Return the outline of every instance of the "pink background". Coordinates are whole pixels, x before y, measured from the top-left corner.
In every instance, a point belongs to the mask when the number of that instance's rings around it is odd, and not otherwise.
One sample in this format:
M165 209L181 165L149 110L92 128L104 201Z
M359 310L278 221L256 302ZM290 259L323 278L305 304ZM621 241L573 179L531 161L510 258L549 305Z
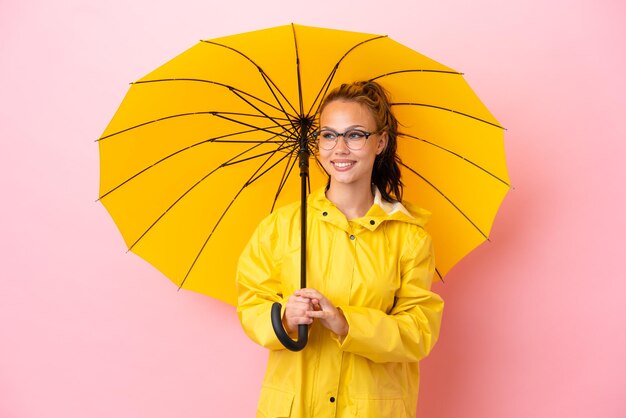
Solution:
M200 40L293 22L303 24L385 34L460 71L504 126L513 190L505 200L490 241L452 270L445 283L435 285L447 302L441 339L433 354L424 363L419 415L430 418L626 417L626 317L624 261L625 212L624 173L625 138L625 7L618 0L396 1L384 7L382 0L296 2L292 1L154 1L2 0L0 4L0 177L1 203L0 330L0 418L164 417L253 417L267 353L244 337L233 307L192 292L180 291L148 264L129 252L104 208L98 202L98 138L116 109L131 82Z

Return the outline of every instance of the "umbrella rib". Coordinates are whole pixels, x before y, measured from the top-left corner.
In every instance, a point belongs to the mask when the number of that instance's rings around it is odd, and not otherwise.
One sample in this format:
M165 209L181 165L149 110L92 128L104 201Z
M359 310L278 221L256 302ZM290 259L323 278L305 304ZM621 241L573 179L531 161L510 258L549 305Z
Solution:
M274 89L275 89L296 114L297 112L295 108L280 89L258 64L252 59L242 52L232 47L212 41L207 40L203 40L202 42L213 45L225 48L230 50L240 55L250 62L250 63L256 67L264 81L284 113L286 114L289 113L285 111L280 101L275 94Z
M328 176L326 177L330 177L330 176L326 170L323 166L321 162L317 156L315 156L314 159L319 168Z
M293 162L287 164L283 173L283 177L282 177L278 187L277 192L275 195L274 201L272 205L271 211L273 211L278 198L283 189L285 184L293 169L298 159L293 159ZM310 146L310 140L307 146L309 155L315 155L315 150ZM308 186L309 194L311 189L310 182L310 176L308 176ZM309 139L311 139L312 135L309 135ZM290 158L294 155L290 154ZM294 148L297 145L293 144ZM317 162L317 157L315 157L315 158Z
M320 97L325 97L330 87L332 80L335 76L337 69L336 65L329 74L326 79L319 91L309 110L310 115L313 109L313 108L318 101L317 107L314 114L317 114L322 103L322 100L320 100Z
M317 108L319 111L319 104L321 104L321 97L325 96L336 73L343 60L354 50L359 47L365 44L376 40L388 38L388 35L377 35L373 37L362 41L361 41L350 48L344 54L337 62L327 78L327 82L322 86L318 93L309 110L309 115L316 103L320 100Z
M249 185L253 183L269 172L272 169L286 158L290 158L293 156L295 148L297 147L293 144L289 144L291 145L284 147L286 148L290 148L290 152L288 152L275 163L259 174L257 176L256 172L247 183ZM258 169L257 172L258 174Z
M130 245L128 249L131 250L165 215L189 193L210 176L216 172L220 169L227 167L229 163L236 159L238 157L246 153L259 146L261 144L258 144L253 147L247 150L240 153L221 165L216 168L212 170L195 183L189 188L172 203L134 242ZM279 149L264 153L258 155L258 157L269 155L268 160L274 154L278 151L281 151L283 147L277 148ZM258 172L259 168L255 173ZM263 166L264 164L260 165Z
M280 89L262 69L262 75L264 79L267 86L285 115L290 115L284 108L282 103L276 95L275 90L277 91L284 100L289 106L296 115L297 111L289 100L283 93Z
M448 111L453 113L459 115L473 119L504 130L505 128L497 124L466 113L462 112L452 109L440 106L429 104L422 103L402 102L397 103L391 103L391 106L413 106L433 108L439 110Z
M146 84L151 83L174 82L195 82L206 83L215 85L226 88L233 93L237 92L250 97L274 109L282 112L287 114L282 107L278 107L252 94L237 88L233 86L215 81L202 79L190 78L167 78L165 79L143 80L137 81L130 84ZM262 72L261 68L257 66L258 69ZM265 84L267 84L267 82L264 77Z
M435 73L444 74L464 76L462 75L464 74L456 71L444 70L422 69L407 69L403 70L394 71L387 73L379 75L370 79L369 81L374 81L381 78L399 74L406 73Z
M286 165L280 182L271 207L271 212L273 212L278 199L285 185L287 180L291 174L295 165L298 160L297 158L292 158L294 153L289 153L289 160Z
M288 150L286 154L288 155L292 155L294 150L295 146L294 144L282 144L284 145L274 150L269 151L249 157L243 158L245 159L235 160L232 159L228 162L222 164L222 167L226 167L238 164L244 162L256 159L263 156L271 154L275 154L281 151Z
M223 141L220 139L232 136L258 131L260 129L251 129L249 130L228 134L204 140L186 147L178 150L164 157L136 173L102 195L100 196L98 200L105 198L108 195L145 172L150 169L183 152L187 151L204 144L217 142L224 143L228 142L258 144L257 145L271 143L277 143L281 144L285 142L284 140L277 141L271 140L278 135L274 134L271 138L265 141L238 141L234 140L230 141L225 140ZM249 151L255 147L242 152L244 153Z
M318 166L322 168L322 171L326 172L317 157L317 148L314 134L309 136L309 140L307 144L308 151L309 155L313 157ZM307 184L308 192L310 195L311 191L311 179L310 175L308 176L307 177Z
M215 112L214 116L248 127L254 128L258 130L266 132L271 134L289 139L293 137L293 129L288 129L289 126L292 126L291 123L283 125L277 123L275 127L281 128L285 131L280 133L275 132L268 128L260 128L245 122L234 119L217 112Z
M316 157L318 156L314 156L314 160L315 162L318 166L318 167L322 168L322 170L328 177L328 174L321 164L320 160Z
M260 115L248 114L232 112L204 111L197 112L190 112L170 115L141 123L107 135L103 136L95 141L98 142L123 133L146 126L152 124L165 121L166 120L192 116L219 116L225 118L221 115L234 115L252 117L256 117L265 119L265 117ZM264 131L274 133L268 129L270 128L265 128ZM228 120L239 122L232 118ZM245 125L247 126L257 128L252 125Z
M298 90L299 105L300 115L303 116L303 105L302 84L300 66L300 59L295 27L293 23L291 25L294 44L296 59L296 70Z
M437 148L458 158L470 164L484 172L505 185L510 187L510 184L496 175L485 168L476 163L469 159L453 151L442 146L427 140L418 137L413 135L398 132L398 136L408 137L422 142L429 145Z
M470 219L468 215L463 212L458 206L430 181L413 169L405 164L403 163L400 164L420 178L438 193L452 205L456 210L458 212L487 240L489 239L487 235Z
M239 190L228 205L224 210L201 247L180 284L179 289L183 287L184 284L203 252L212 236L231 207L235 202L244 189L250 185L277 165L290 155L292 153L288 153L261 173L262 174L258 174L265 164L269 161L272 156L270 155L249 178Z
M260 109L247 100L245 99L237 93L233 93L236 95L242 100L249 104L251 106L256 110L262 115L268 119L274 121L272 122L276 122L277 126L281 127L287 131L288 131L285 127L284 125L281 125L274 120L274 118L268 115ZM281 107L281 111L285 114L286 118L284 119L280 118L276 118L276 119L287 120L293 125L293 121L289 116L289 114ZM289 131L289 132L293 133L293 130Z
M318 168L326 174L327 178L327 186L325 187L328 187L330 183L330 176L326 170L323 166L321 162L315 154L314 159L315 163L317 164ZM308 187L310 192L311 185L310 187L310 176L309 179L309 183Z

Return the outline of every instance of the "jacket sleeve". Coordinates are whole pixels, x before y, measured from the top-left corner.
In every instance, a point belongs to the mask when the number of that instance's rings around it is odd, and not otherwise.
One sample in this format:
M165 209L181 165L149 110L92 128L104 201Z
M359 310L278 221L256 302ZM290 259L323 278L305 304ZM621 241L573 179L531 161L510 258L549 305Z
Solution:
M431 238L421 229L421 233L413 243L405 247L411 250L400 259L401 284L396 292L394 305L389 313L374 308L351 306L340 306L349 324L349 332L340 344L341 349L367 358L375 362L415 362L427 356L438 338L443 308L443 300L436 294L430 291L435 266Z
M280 302L284 307L286 301L283 297L278 262L275 256L276 241L278 237L273 227L273 215L271 215L259 225L241 254L238 263L236 276L238 297L237 310L240 321L245 332L250 339L264 347L276 350L284 348L275 335L271 323L271 308L274 302Z

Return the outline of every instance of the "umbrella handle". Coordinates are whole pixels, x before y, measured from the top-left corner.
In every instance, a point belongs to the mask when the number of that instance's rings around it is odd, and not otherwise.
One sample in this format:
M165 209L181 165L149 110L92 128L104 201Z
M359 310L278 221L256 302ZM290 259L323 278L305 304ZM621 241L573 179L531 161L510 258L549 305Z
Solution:
M308 326L303 324L298 325L298 337L297 342L291 339L283 327L281 311L282 311L282 305L276 301L272 306L271 313L271 320L274 331L279 340L288 350L295 351L300 351L306 346L308 338Z
M306 288L306 242L307 210L307 193L309 173L309 134L313 125L313 118L300 118L299 151L299 161L301 184L301 211L300 209L301 220L300 224L301 228L301 263L300 280L301 288ZM276 301L272 306L271 313L271 320L274 331L278 339L287 349L295 352L301 350L306 346L308 338L308 326L304 324L298 325L298 337L297 341L292 340L285 330L282 321L282 305Z

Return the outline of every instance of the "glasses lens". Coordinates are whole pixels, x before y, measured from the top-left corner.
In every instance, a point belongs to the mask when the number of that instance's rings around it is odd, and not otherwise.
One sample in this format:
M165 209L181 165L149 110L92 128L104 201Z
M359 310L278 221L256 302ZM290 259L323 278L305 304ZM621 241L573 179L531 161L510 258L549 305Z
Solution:
M344 133L344 138L348 147L352 150L357 150L361 149L364 145L368 136L367 133L361 130L350 130Z
M328 130L321 130L318 135L318 143L320 148L327 150L333 149L336 144L338 136L336 132Z

